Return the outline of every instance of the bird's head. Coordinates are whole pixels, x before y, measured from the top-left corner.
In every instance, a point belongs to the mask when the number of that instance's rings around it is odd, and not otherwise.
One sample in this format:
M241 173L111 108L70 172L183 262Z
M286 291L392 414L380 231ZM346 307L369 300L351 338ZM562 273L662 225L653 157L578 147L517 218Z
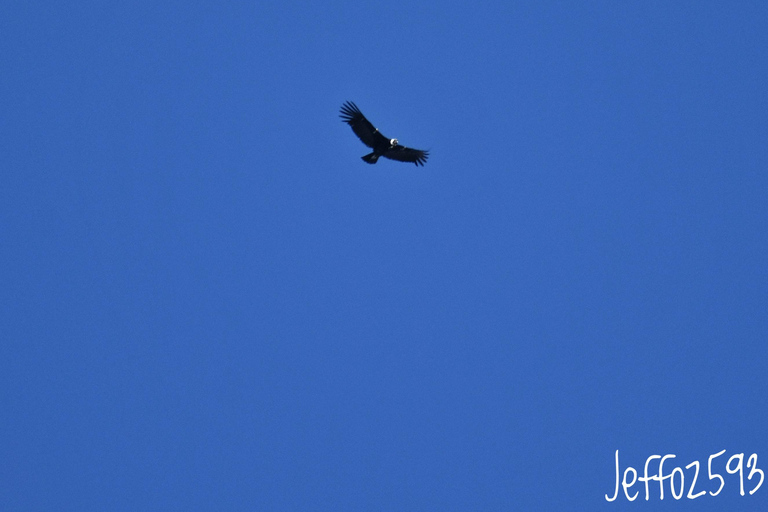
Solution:
M390 144L391 146L395 146L398 145L398 140L395 138L391 139L390 140Z

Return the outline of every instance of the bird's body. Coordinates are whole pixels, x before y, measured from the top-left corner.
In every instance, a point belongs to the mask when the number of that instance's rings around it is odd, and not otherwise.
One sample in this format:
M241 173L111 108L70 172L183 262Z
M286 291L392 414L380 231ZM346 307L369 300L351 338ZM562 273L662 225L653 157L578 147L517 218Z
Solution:
M375 164L380 156L394 160L413 163L418 166L423 166L428 157L428 151L419 150L406 147L399 144L397 139L389 139L380 133L365 117L353 102L347 102L342 106L340 116L342 120L351 126L354 132L365 145L374 150L361 158L369 164Z

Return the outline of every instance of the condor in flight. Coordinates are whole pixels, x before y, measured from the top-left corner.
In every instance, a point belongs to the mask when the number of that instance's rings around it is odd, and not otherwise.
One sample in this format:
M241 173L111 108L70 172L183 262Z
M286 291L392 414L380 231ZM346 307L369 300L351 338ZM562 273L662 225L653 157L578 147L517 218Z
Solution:
M417 166L423 166L428 157L428 151L419 150L406 147L399 144L397 139L388 139L366 119L357 106L352 102L347 101L342 107L340 116L342 120L351 126L354 132L365 145L373 149L373 152L362 157L364 161L370 164L375 164L380 156L394 160L413 163Z

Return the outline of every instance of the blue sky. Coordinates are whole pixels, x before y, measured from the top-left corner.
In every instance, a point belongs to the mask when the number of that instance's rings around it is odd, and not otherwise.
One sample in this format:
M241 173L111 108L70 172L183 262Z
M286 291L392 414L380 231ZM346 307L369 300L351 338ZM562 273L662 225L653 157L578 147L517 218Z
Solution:
M726 474L725 463L733 454L758 455L757 468L768 469L768 346L768 32L766 3L670 2L421 2L79 2L74 5L10 1L0 17L2 187L0 193L0 504L2 510L436 510L766 510L768 482L753 495L739 496L739 474ZM699 460L701 471L695 492L718 489L706 476L709 456L726 450L712 465L726 482L720 495L676 501L653 482L649 498L607 500L614 490L614 451L641 473L647 456L671 454L666 471ZM368 151L338 117L339 107L351 99L384 134L431 153L425 168L382 159L374 167L359 160ZM685 470L685 493L694 474Z

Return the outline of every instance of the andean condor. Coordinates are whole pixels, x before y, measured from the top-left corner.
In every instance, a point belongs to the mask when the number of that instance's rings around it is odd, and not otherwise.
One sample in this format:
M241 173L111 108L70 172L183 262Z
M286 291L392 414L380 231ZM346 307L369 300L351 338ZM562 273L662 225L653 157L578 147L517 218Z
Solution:
M373 149L373 152L362 157L364 161L370 164L375 164L380 156L390 159L405 162L411 162L418 166L423 166L428 157L428 151L419 150L406 147L399 144L397 139L389 139L380 133L364 116L354 103L348 101L341 108L340 118L351 126L354 132L365 145Z

